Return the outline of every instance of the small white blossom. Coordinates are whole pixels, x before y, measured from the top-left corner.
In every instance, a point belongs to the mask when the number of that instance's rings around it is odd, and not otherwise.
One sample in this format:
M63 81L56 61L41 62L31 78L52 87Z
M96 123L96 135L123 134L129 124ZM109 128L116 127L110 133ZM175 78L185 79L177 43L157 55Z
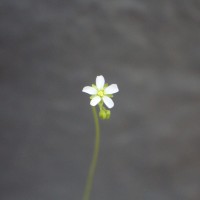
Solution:
M108 86L109 85L105 84L105 80L103 76L101 75L96 77L96 85L89 86L85 86L82 91L83 92L87 93L91 95L92 95L91 98L90 104L91 106L95 106L102 101L103 101L108 108L112 108L114 105L114 103L112 99L111 100L112 94L113 94L118 92L119 90L117 84L112 84Z

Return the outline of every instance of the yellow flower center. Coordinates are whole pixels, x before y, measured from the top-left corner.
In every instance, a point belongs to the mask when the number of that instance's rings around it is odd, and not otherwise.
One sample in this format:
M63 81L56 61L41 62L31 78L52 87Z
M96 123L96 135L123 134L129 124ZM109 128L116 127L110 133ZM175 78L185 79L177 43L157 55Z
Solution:
M101 90L99 91L98 92L98 96L103 97L104 96L104 92L105 91Z

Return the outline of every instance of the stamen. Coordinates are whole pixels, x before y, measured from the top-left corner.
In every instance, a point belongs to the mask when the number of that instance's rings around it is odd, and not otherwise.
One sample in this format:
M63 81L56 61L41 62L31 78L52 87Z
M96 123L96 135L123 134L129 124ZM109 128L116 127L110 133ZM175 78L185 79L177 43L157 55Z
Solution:
M99 91L98 92L98 96L103 97L104 96L104 92L105 91L101 90Z

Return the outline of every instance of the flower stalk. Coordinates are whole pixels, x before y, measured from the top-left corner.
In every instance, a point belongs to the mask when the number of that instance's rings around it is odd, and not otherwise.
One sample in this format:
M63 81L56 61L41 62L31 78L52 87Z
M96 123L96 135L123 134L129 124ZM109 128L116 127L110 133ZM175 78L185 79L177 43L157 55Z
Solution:
M98 117L97 112L95 107L92 107L93 117L94 117L95 131L95 140L93 156L90 166L88 175L84 192L83 196L83 200L89 200L92 188L94 177L95 172L98 159L100 143L100 129Z

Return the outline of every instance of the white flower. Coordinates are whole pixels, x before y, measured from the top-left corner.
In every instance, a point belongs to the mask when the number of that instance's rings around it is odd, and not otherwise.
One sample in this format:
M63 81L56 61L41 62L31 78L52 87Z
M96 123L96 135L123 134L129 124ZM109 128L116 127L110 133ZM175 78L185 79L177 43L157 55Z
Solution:
M105 80L103 76L101 75L96 77L96 85L89 86L85 86L82 91L83 92L87 93L91 95L92 95L91 98L90 105L92 106L96 106L99 102L103 101L108 108L112 108L114 105L114 103L112 99L111 100L112 94L113 94L118 92L119 90L117 84L111 84L109 87L106 83L105 85Z

